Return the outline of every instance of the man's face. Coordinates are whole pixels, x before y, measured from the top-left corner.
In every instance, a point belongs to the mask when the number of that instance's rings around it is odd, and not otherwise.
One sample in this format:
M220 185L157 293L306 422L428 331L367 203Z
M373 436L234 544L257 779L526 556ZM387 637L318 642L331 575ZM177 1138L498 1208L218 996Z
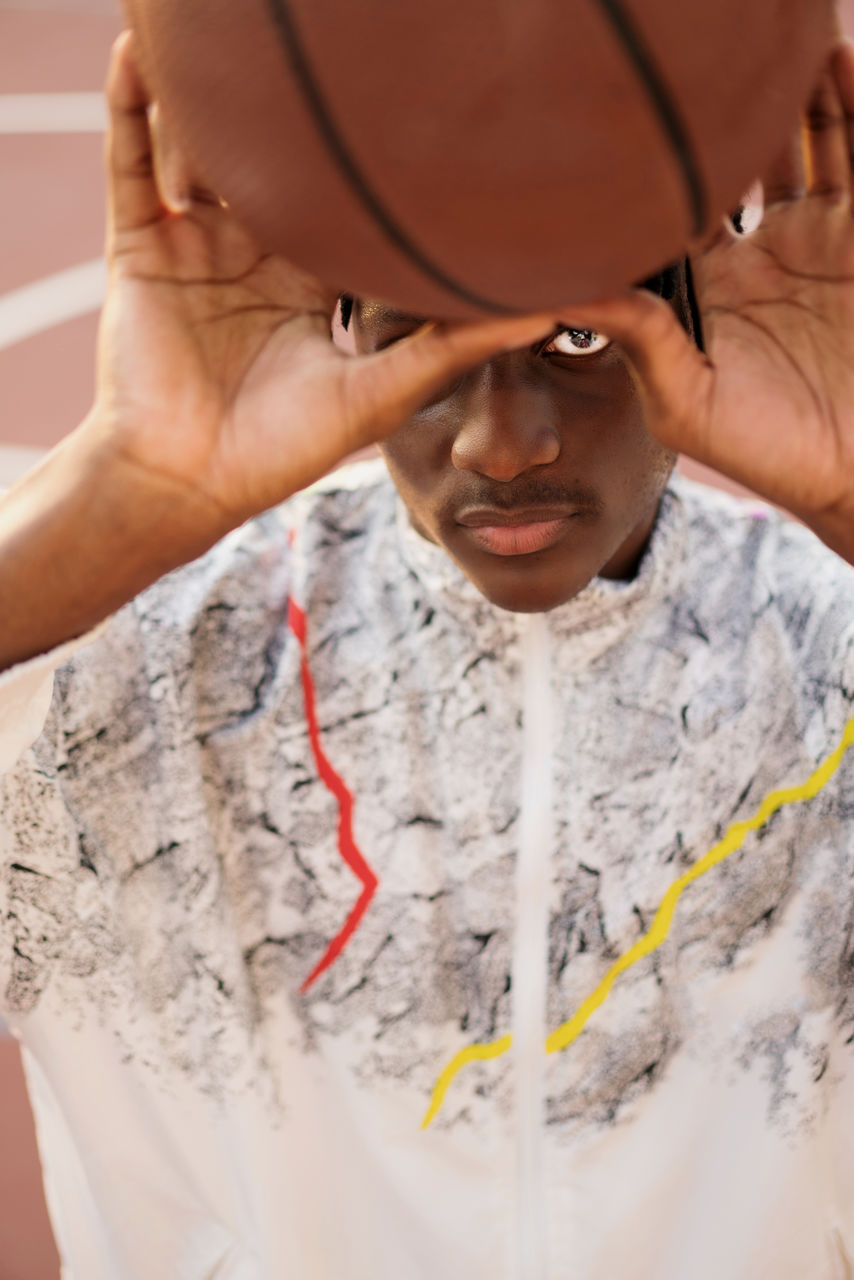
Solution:
M651 532L659 501L676 458L649 436L627 360L617 345L589 331L564 331L530 348L499 356L446 387L380 447L416 530L446 551L477 588L494 604L512 611L531 612L552 609L577 595L596 575L631 578ZM364 299L354 306L353 323L357 350L376 351L414 332L420 321Z

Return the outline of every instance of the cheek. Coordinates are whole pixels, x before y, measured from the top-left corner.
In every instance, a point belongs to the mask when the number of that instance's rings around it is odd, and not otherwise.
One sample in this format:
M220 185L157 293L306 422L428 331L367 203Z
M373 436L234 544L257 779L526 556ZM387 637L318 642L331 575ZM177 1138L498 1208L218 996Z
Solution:
M422 413L378 446L397 486L405 499L408 494L427 493L435 487L436 478L447 466L450 455L451 437L437 422L429 422L429 414Z
M642 419L613 442L610 454L602 459L612 491L619 497L626 512L643 511L651 501L659 496L675 464L677 455L664 447L649 434Z
M419 533L430 541L438 542L438 519L436 511L436 495L439 489L440 471L434 443L427 442L426 433L417 431L418 423L411 423L379 446L396 489L408 512L411 524Z
M676 461L676 455L658 442L648 431L641 401L629 372L625 370L616 378L611 378L606 394L590 396L584 404L577 405L564 435L564 465L587 476L615 506L611 510L621 512L621 520L630 522L660 495Z
M577 404L571 419L577 424L583 424L584 447L599 460L612 467L635 466L642 462L646 465L656 467L660 455L666 452L648 432L641 399L630 373L623 362L620 368L582 404ZM570 427L570 439L574 433Z
M609 479L612 518L615 522L615 532L627 536L640 524L647 520L657 506L675 464L677 455L666 449L650 436L642 420L635 431L624 437L619 457L611 465Z

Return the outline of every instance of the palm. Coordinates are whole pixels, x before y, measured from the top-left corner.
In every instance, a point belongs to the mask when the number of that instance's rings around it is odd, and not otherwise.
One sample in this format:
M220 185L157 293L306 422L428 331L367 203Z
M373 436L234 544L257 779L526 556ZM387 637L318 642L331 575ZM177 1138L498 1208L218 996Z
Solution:
M115 276L104 318L102 357L104 380L111 389L120 388L121 446L136 463L179 481L189 477L214 500L237 510L281 497L276 463L286 461L289 477L304 482L322 472L348 447L347 426L337 415L335 439L305 429L306 425L330 418L341 403L347 361L329 342L331 301L318 284L279 259L261 257L230 219L212 209L195 211L192 219L170 220L115 245Z
M854 47L844 43L836 49L809 106L806 146L793 147L772 166L764 181L766 209L761 227L744 237L728 229L692 261L706 346L705 357L690 342L667 305L649 295L634 294L582 313L575 322L599 327L621 341L632 359L651 431L666 445L718 470L804 519L834 548L854 563L854 180L849 139L854 140Z
M351 358L333 346L330 330L336 298L323 284L279 258L261 255L218 200L197 190L183 214L167 208L154 174L154 149L146 94L134 66L130 41L124 37L116 47L110 74L110 286L101 331L97 420L107 424L108 447L155 485L175 489L210 509L215 526L231 527L313 481L355 449L394 431L450 376L506 347L530 343L554 327L550 315L485 321L470 325L428 326L387 351Z
M713 377L708 373L701 386L707 398L695 420L705 431L705 459L771 499L803 513L843 500L854 469L854 224L847 203L817 195L770 208L762 226L749 237L721 240L709 250L696 271Z

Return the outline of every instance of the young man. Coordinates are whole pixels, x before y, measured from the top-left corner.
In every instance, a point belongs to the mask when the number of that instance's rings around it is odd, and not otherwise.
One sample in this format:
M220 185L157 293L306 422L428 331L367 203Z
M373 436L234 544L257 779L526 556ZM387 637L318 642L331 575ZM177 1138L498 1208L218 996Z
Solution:
M220 204L197 191L180 211L167 208L153 178L146 102L125 39L111 68L111 283L102 330L98 399L88 420L0 503L0 733L0 988L3 1012L23 1042L55 1227L69 1274L86 1280L497 1277L651 1280L844 1277L854 1257L853 727L854 554L854 242L849 135L854 133L854 56L839 48L812 103L805 178L793 151L768 174L763 228L740 240L726 231L695 264L708 355L700 354L667 301L642 292L563 315L426 327L370 301L353 306L358 356L339 353L328 337L335 298L283 262L259 260ZM670 478L676 450L690 451L798 515L832 550L800 526ZM379 440L397 491L379 463L313 483L354 449Z

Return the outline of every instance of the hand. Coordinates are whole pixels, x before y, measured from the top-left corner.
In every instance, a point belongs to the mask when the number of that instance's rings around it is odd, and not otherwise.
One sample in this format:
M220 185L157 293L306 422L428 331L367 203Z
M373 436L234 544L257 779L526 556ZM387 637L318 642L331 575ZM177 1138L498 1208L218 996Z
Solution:
M211 540L318 478L350 453L395 431L447 380L500 351L534 342L555 328L553 317L519 317L460 325L431 324L380 354L355 357L339 351L330 339L336 293L280 258L262 255L214 195L192 187L185 207L170 206L157 177L148 97L133 61L132 35L124 34L115 47L108 80L111 126L108 144L110 283L101 326L97 401L87 429L100 431L109 457L144 477L143 489L173 494L210 519Z
M705 358L690 342L666 302L639 292L593 308L579 310L573 323L601 329L622 344L632 360L652 433L668 446L718 470L803 519L835 550L854 563L854 180L854 49L847 41L834 49L807 111L802 135L772 167L764 180L765 213L759 229L740 237L729 226L692 262L707 347Z

